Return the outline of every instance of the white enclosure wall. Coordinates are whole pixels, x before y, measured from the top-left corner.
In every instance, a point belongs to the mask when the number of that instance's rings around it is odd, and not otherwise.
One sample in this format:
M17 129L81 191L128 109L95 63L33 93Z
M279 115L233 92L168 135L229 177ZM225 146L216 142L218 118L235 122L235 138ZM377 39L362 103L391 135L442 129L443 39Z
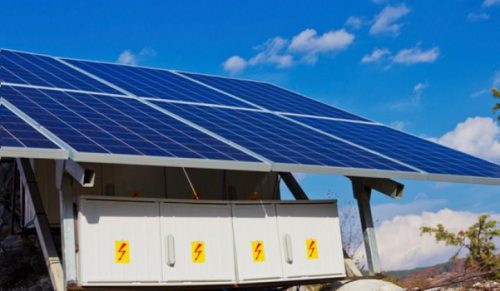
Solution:
M87 199L82 199L79 204L78 229L79 234L78 238L80 270L80 282L85 283L114 282L126 283L143 282L153 282L157 283L161 281L161 252L159 243L160 239L158 213L158 203L150 201L133 202L129 201L107 201Z
M307 277L316 277L342 275L344 274L343 256L339 256L339 250L342 250L340 229L336 207L328 204L276 204L278 219L278 226L280 238L282 238L283 242L289 244L291 260L283 264L284 276L288 278ZM288 238L288 242L285 242L285 238Z
M95 170L95 176L94 187L82 187L77 183L73 183L71 195L89 195L117 197L159 198L192 199L192 192L182 168L89 163L81 163L82 167ZM201 199L214 200L227 200L236 199L241 200L264 199L268 200L279 199L279 195L277 179L277 173L252 172L248 171L230 171L203 169L193 169L186 169L196 190L200 195ZM50 224L59 225L59 195L55 183L55 161L42 159L33 159L34 169L45 210Z
M84 196L79 199L78 226L77 230L79 283L86 286L168 285L172 286L209 285L226 285L345 277L340 232L335 202L295 202L269 201L240 202L151 199Z
M235 281L234 272L233 243L231 220L231 209L229 204L207 204L197 203L193 204L181 203L161 203L161 229L163 245L163 280L167 282L179 282L184 283L204 281L213 282L229 283ZM168 250L169 246L173 251L174 256L169 258Z
M238 269L238 276L241 281L249 281L278 279L283 276L282 269L281 251L278 234L276 212L274 204L235 204L233 207L233 220L234 236Z

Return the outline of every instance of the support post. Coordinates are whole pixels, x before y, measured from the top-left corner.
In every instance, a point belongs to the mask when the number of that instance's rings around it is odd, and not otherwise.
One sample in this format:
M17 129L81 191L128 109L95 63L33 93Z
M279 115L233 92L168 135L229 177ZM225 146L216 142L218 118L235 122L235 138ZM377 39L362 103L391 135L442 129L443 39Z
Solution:
M368 267L370 274L373 275L381 273L381 267L378 252L372 215L370 203L371 192L371 188L365 185L364 178L357 178L351 177L353 188L354 196L357 200L363 234Z
M11 204L11 235L14 235L15 233L15 216L16 196L16 175L17 170L16 167L16 162L14 161L12 170L10 171L13 173L12 180L12 185Z
M280 172L279 174L282 178L286 185L289 189L296 200L306 200L310 199L308 197L299 184L296 180L292 173L284 172Z
M60 291L64 291L64 276L61 264L51 233L47 217L43 205L35 176L30 163L29 159L17 159L17 161L20 177L22 180L22 184L26 185L32 202L35 213L35 225L37 233L49 273L52 284L55 290Z
M64 161L56 161L56 182L59 192L60 217L61 237L61 244L63 261L64 275L64 282L67 287L72 287L77 285L76 263L75 226L74 198L71 194L72 190L72 177L64 169Z
M294 197L298 200L309 200L308 196L303 190L300 185L292 174L287 172L280 172L279 174L291 192ZM362 277L362 273L358 268L353 260L348 256L346 251L343 248L344 264L347 275L353 277Z

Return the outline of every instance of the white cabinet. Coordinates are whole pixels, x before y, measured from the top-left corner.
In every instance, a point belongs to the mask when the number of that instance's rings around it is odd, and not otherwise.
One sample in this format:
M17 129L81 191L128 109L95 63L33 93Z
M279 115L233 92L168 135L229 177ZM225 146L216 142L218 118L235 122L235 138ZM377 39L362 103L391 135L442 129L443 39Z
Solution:
M158 214L159 204L155 202L108 201L88 199L81 199L79 205L78 228L78 241L79 279L82 284L107 282L130 283L140 282L144 283L161 282L160 246L158 243L160 239Z
M78 250L78 281L84 286L175 286L230 285L343 277L345 274L337 209L334 202L311 202L257 201L253 202L205 201L103 197L80 196L77 228Z
M282 269L281 253L278 234L277 225L276 212L274 204L269 203L265 204L233 204L233 229L236 248L237 270L239 281L273 280L278 280L283 276Z
M235 281L234 266L234 252L231 221L231 209L229 204L177 203L161 203L161 210L162 260L163 278L164 282L175 282L185 284L192 282L229 283Z
M278 219L278 228L284 251L284 257L288 257L283 264L284 277L292 279L295 278L334 277L345 276L340 229L336 205L332 203L296 203L286 204L276 204Z

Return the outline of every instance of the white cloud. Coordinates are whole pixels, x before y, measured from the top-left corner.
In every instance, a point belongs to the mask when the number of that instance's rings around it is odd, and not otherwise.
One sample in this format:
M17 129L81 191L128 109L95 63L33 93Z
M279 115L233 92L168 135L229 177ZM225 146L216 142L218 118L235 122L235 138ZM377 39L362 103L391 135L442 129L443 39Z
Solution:
M393 103L389 105L391 109L398 110L402 110L413 109L420 106L423 92L429 85L426 83L418 83L414 85L413 90L413 94L410 99L400 100Z
M390 51L386 48L380 48L382 49L375 48L372 52L371 54L368 54L364 56L363 57L361 60L362 63L369 63L376 62L381 60L386 56L390 54Z
M496 70L494 77L493 75L493 79L492 86L495 87L499 87L500 85L500 70L498 70L497 72Z
M489 7L495 5L500 4L500 0L485 0L482 4L483 7Z
M363 24L363 20L361 17L353 16L349 16L345 23L345 26L349 27L353 29L359 29Z
M144 48L139 51L139 53L135 54L130 50L127 49L120 54L116 61L117 63L127 65L136 65L140 62L148 58L150 58L156 56L156 52L154 49L148 48Z
M413 91L416 93L421 93L424 89L428 87L428 84L426 83L418 83L414 86Z
M129 50L124 50L119 56L117 60L118 63L128 65L137 65L137 63L136 56Z
M406 128L406 123L403 121L395 121L388 125L391 127L398 130L404 130L405 126Z
M245 69L247 65L247 61L242 58L239 56L235 55L228 58L223 64L224 70L232 74L238 73L239 72Z
M396 54L392 54L387 48L376 48L369 54L364 55L362 59L361 58L361 63L372 63L384 61L401 64L407 65L411 65L421 63L431 63L437 60L439 56L440 52L439 47L434 47L427 50L422 50L418 44L412 48L408 48L399 50Z
M491 17L490 16L488 13L484 12L480 12L476 13L477 12L472 12L468 14L467 17L468 20L474 22L474 21L487 20Z
M315 29L306 29L293 37L291 41L285 38L279 37L275 37L254 48L257 52L255 55L247 59L236 55L229 58L223 63L224 70L232 74L238 73L249 67L264 65L273 66L279 68L286 68L290 67L296 63L295 58L300 59L302 63L314 64L317 62L319 54L338 51L346 49L354 40L355 36L344 29L326 32L319 36Z
M475 98L489 93L489 90L485 89L481 89L481 90L476 91L472 93L471 93L470 97Z
M335 31L328 31L321 35L317 34L316 30L312 29L307 29L293 37L289 47L290 51L304 54L303 60L304 60L308 63L314 64L317 60L317 54L322 53L337 51L345 49L354 41L355 36L344 29L340 29Z
M283 68L290 67L293 63L293 56L289 54L282 52L287 48L289 41L280 37L274 37L276 38L270 39L263 44L255 48L260 52L252 58L247 62L251 65L267 64L275 65L279 68Z
M448 229L455 232L460 230L464 230L475 223L480 214L466 211L455 211L448 209L443 209L436 212L424 212L418 215L411 215L397 216L389 220L385 220L375 229L377 242L381 262L383 270L397 270L413 268L421 266L427 266L447 261L456 251L457 247L446 246L442 243L436 243L435 239L429 235L420 236L420 227L425 226L435 226L441 222ZM355 256L359 258L363 256L365 247L361 247ZM493 219L500 220L500 214L494 214Z
M369 33L373 35L382 34L391 34L395 35L399 34L400 29L402 25L396 21L408 14L411 10L404 4L396 6L387 6L375 17L374 22L369 31Z
M472 117L460 123L451 131L438 138L430 138L430 140L455 149L495 162L500 163L500 129L497 125L494 119L486 117Z
M381 204L375 205L372 208L374 221L378 226L384 221L393 218L397 216L414 214L418 215L425 211L436 211L446 206L448 202L443 199L428 199L427 194L423 193L418 193L413 201L406 203L402 203L401 201Z
M426 50L421 50L418 44L416 47L405 49L398 51L396 55L393 57L392 61L396 63L409 65L421 63L431 63L435 61L438 57L440 53L439 47L434 47L430 49Z

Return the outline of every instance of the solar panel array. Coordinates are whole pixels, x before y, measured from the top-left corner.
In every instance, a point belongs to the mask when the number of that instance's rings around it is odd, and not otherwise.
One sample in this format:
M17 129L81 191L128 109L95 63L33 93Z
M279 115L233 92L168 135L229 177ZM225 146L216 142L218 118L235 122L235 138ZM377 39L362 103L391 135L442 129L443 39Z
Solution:
M7 156L18 157L24 154L26 150L32 151L33 149L39 153L43 150L43 155L49 158L61 158L66 157L65 153L54 143L33 127L24 121L4 106L0 104L0 156Z
M39 132L18 117L4 106L0 106L0 122L1 120L0 131L1 142L0 146L5 147L32 148L39 148L58 149L57 145L48 139Z
M50 57L0 49L0 113L12 121L2 123L1 132L2 144L23 148L60 148L77 161L128 163L134 164L270 171L306 171L360 176L412 178L500 184L500 166L389 128L345 111L268 83L164 70ZM44 130L44 135L37 130L36 125Z

